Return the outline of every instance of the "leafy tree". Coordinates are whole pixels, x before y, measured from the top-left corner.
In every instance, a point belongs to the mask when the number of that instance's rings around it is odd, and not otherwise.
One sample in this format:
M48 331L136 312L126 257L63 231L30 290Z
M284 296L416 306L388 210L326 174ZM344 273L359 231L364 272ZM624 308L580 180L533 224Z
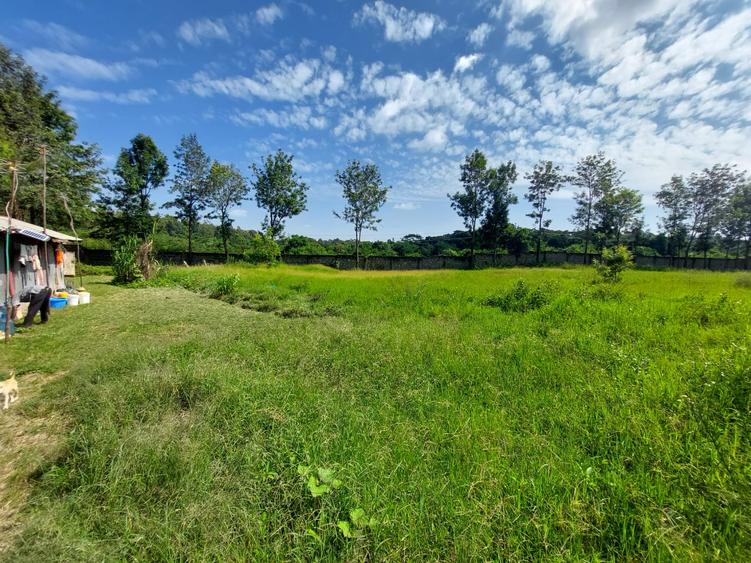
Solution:
M488 195L489 176L487 172L487 160L485 156L479 149L475 149L472 153L466 156L461 168L460 180L463 186L463 190L452 194L448 194L452 207L463 220L465 227L470 231L470 254L473 266L476 243L477 225L485 211Z
M117 162L113 170L116 179L108 184L109 195L102 198L102 203L107 207L106 231L110 238L119 239L134 235L144 238L151 229L151 215L152 205L150 197L153 190L162 185L168 173L167 158L158 148L151 137L140 133L130 141L130 147L121 149Z
M249 187L245 179L239 171L232 164L224 164L214 161L210 169L208 179L208 199L211 210L207 217L219 220L219 233L221 237L226 261L229 257L228 242L231 235L233 221L229 214L231 208L238 206L248 195Z
M370 163L363 165L358 160L351 160L343 171L337 171L335 177L336 181L342 188L345 205L344 210L340 213L334 212L335 216L353 224L355 232L355 249L356 263L359 268L360 260L360 248L363 229L376 230L376 225L381 221L375 215L385 203L390 187L384 186L378 167L374 164Z
M598 220L598 230L603 234L605 242L611 238L615 238L615 244L620 245L622 233L637 226L644 209L641 196L638 191L618 186L606 189L595 206L595 210Z
M744 257L748 260L751 250L751 181L738 182L733 188L729 196L727 205L721 225L721 230L728 243L728 249L732 246L736 246L736 258L739 254L739 247L741 243L745 243Z
M693 244L697 240L706 257L712 237L718 232L722 217L722 213L726 207L727 197L736 185L743 180L743 175L738 173L733 166L716 164L711 168L706 168L699 173L692 173L688 182L689 198L687 230L688 236L684 254L687 260Z
M690 193L683 177L674 174L669 183L663 185L655 196L658 204L664 209L666 214L661 220L661 225L668 237L668 255L673 256L686 244L687 234L686 222L689 216L690 200Z
M208 192L208 180L211 161L204 151L195 134L190 134L182 137L180 142L175 150L176 170L169 193L177 194L175 199L165 203L164 207L177 209L176 215L179 219L186 223L188 231L188 262L192 264L193 252L193 235L202 211L206 208Z
M270 232L272 237L277 238L283 233L285 221L290 218L299 214L306 210L307 196L308 187L294 171L292 163L294 157L278 150L276 154L267 156L261 167L252 164L251 169L255 176L255 180L251 182L258 207L266 211L263 227Z
M617 169L614 162L605 158L603 151L584 157L577 164L573 175L569 177L568 181L580 190L575 195L576 210L570 219L572 223L584 231L584 253L588 254L593 230L595 226L595 219L596 205L608 190L619 184L622 172Z
M47 184L54 187L54 192L48 195L46 203L47 221L50 227L67 227L69 222L62 200L64 195L78 224L82 224L93 218L91 199L98 192L102 179L100 151L96 145L75 142L77 131L76 120L62 109L56 93L45 90L45 82L32 68L5 46L0 43L0 158L19 162L21 171L21 179L15 216L37 224L43 223L42 193L44 181L44 164L40 149L44 145L47 158ZM7 200L10 190L8 174L1 174L0 179L0 199Z
M508 218L510 205L516 204L518 200L511 187L517 178L516 166L511 160L497 168L489 168L487 172L486 195L486 207L480 230L483 239L488 243L495 253L505 237L509 223Z
M524 177L531 182L525 197L532 205L533 211L526 216L535 219L537 232L536 251L536 262L540 263L540 257L543 233L543 229L548 227L551 221L544 219L545 213L551 209L546 207L549 196L560 189L564 180L559 167L554 165L551 161L540 161L531 172Z

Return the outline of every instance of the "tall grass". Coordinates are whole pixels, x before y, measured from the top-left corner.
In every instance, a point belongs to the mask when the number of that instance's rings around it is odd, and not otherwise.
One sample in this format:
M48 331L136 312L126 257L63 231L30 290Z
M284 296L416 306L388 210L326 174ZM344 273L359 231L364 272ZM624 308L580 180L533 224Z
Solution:
M53 320L53 332L36 331L13 346L1 359L19 370L22 387L27 355L34 351L41 370L67 370L67 377L48 387L46 407L28 405L28 417L42 416L49 407L69 413L65 453L37 470L30 502L20 517L24 530L13 559L287 560L292 559L747 559L751 547L750 418L749 293L729 274L702 272L627 272L619 290L601 290L589 268L401 273L340 272L319 268L234 266L170 269L166 280L177 287L123 290L104 286L96 307L65 311ZM63 347L73 340L81 351L78 355Z

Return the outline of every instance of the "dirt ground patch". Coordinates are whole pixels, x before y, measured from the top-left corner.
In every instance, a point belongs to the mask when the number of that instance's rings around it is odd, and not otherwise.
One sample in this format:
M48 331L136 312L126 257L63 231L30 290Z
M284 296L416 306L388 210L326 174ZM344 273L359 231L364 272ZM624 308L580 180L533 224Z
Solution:
M26 502L30 490L28 479L43 461L50 459L59 452L66 422L63 417L46 408L34 408L39 405L41 392L45 385L62 377L65 373L46 374L28 373L18 377L19 387L19 399L6 410L0 412L0 555L6 554L20 530L18 526L17 515Z

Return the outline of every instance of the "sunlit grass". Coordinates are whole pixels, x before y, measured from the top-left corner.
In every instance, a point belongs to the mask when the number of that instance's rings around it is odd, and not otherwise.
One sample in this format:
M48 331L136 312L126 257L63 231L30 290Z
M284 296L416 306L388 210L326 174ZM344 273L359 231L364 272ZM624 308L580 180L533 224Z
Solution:
M46 386L47 405L28 405L28 417L61 410L72 421L63 455L38 469L29 503L19 518L24 531L13 555L21 559L409 559L745 559L750 549L750 291L735 275L704 272L628 272L619 289L594 284L591 269L526 269L408 272L341 272L319 267L249 267L237 265L171 269L164 287L126 290L96 285L94 305L57 314L49 330L38 327L3 351L3 361L19 369L21 386L30 355L48 372L67 371L67 376ZM546 297L533 307L507 306L519 279L531 288L544 287Z

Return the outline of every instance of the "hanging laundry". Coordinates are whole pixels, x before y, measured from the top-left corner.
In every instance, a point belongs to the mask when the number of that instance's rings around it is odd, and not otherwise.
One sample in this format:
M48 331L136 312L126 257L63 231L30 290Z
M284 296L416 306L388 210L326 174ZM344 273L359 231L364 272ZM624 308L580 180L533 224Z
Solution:
M35 284L38 285L46 286L46 278L45 273L38 255L34 254L31 258L31 263L34 271L35 277Z

